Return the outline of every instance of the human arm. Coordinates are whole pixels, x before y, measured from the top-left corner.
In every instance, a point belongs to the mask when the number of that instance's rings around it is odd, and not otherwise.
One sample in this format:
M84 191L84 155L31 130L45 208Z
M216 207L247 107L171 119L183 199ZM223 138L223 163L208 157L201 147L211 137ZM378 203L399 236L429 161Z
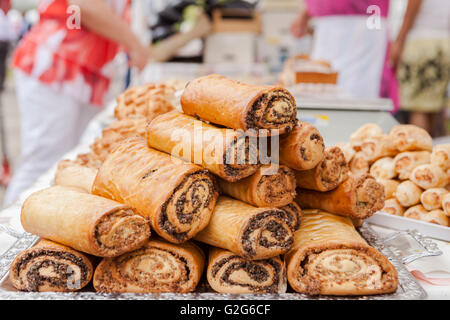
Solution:
M291 33L294 37L300 38L306 35L308 31L309 22L311 18L311 17L306 8L299 12L299 14L295 20L293 22L290 29Z
M396 69L402 56L404 45L408 34L414 25L417 16L419 12L422 5L423 0L408 0L408 3L402 25L397 37L391 48L389 58L389 62L390 66Z
M130 57L130 64L139 68L139 69L143 69L149 60L151 53L150 48L143 46L136 36L134 34L128 24L112 10L104 0L69 0L69 4L78 6L80 9L82 26L100 35L124 46L129 53Z

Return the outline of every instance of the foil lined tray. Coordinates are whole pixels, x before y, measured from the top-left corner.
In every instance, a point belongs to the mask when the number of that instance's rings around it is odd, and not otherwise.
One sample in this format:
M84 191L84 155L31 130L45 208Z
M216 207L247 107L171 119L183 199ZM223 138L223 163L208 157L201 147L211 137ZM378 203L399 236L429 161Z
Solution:
M411 261L420 257L440 255L435 246L429 244L429 240L419 236L415 232L408 235L424 249L416 257L402 256L400 250L391 250L387 242L392 242L392 236L383 240L366 222L359 230L367 242L385 255L398 271L399 283L398 289L395 293L371 296L342 297L338 296L310 296L293 292L292 289L288 289L288 293L280 294L219 294L212 291L205 281L201 282L195 293L183 294L168 293L160 294L102 294L94 292L92 288L73 293L30 293L17 291L9 281L9 268L16 255L35 244L39 237L26 233L21 234L10 228L0 225L0 231L18 239L7 251L0 256L0 299L19 300L141 300L334 300L338 299L355 300L396 300L425 299L427 294L403 265L404 259ZM407 231L401 236L408 236Z

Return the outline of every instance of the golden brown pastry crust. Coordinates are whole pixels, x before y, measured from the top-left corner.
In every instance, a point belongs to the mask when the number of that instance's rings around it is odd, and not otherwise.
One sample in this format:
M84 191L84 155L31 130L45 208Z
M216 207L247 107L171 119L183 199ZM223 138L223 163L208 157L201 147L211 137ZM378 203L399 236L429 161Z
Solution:
M396 292L398 284L398 276L396 270L386 257L374 248L368 245L355 229L350 219L317 210L313 210L305 212L301 228L295 233L294 247L284 256L287 264L287 277L292 288L298 292L315 295L319 294L328 295L367 295Z
M450 144L443 144L439 145L436 145L433 149L430 157L430 161L432 165L436 165L440 167L445 171L449 170L450 168Z
M421 128L414 125L395 125L389 133L389 136L398 151L399 150L400 152L409 151L432 150L432 139L428 132Z
M299 228L301 223L301 219L303 215L302 209L300 207L296 202L293 202L279 209L284 210L287 215L287 221L293 232L295 232Z
M54 181L54 185L69 187L78 188L88 193L90 193L94 181L97 173L96 169L80 165L71 161L64 160L59 163L56 172Z
M370 165L368 161L366 160L361 152L357 152L352 159L349 164L349 166L350 170L353 175L358 175L365 174L369 173Z
M363 125L350 136L350 143L352 147L353 147L355 151L361 151L361 146L362 142L368 139L374 138L378 138L378 137L383 135L383 131L381 127L377 124L372 123L368 123L364 125Z
M426 222L444 226L449 227L450 227L450 218L446 215L444 211L440 209L437 209L429 211L421 216L421 220Z
M445 213L449 218L450 216L450 192L448 193L442 197L442 207Z
M257 172L251 176L235 182L230 182L219 179L220 188L222 192L234 198L258 207L282 207L293 202L296 194L296 185L295 176L292 170L285 166L279 166L277 171L273 173L270 165L259 168Z
M349 142L341 142L336 144L336 146L340 148L343 151L347 164L350 164L351 160L352 160L356 153L356 152L353 148Z
M397 188L395 195L396 198L402 206L406 207L410 207L420 203L420 198L423 191L421 188L411 181L407 180L407 181L402 182Z
M422 194L420 198L421 202L425 209L430 211L431 210L439 209L443 208L442 206L443 198L445 195L449 193L447 189L443 188L430 188L432 189L425 190Z
M409 208L405 211L403 216L407 218L418 220L421 220L422 215L426 214L429 212L420 204L418 205L416 205Z
M192 242L189 241L182 244L172 244L160 239L152 239L141 248L118 257L114 258L103 259L95 271L93 282L94 287L97 292L108 293L160 293L164 292L181 293L191 292L195 290L200 280L204 268L205 260L205 256L201 249Z
M412 172L410 178L413 182L419 186L424 189L437 188L444 187L449 183L449 178L445 172L441 168L441 167L429 164L424 164L426 165L421 165L415 168Z
M413 151L411 152L403 152L397 155L394 159L394 164L395 170L398 174L398 179L405 180L409 179L412 172L417 166L430 163L430 151Z
M23 203L21 214L21 222L24 229L28 232L59 243L80 251L101 257L113 257L140 247L150 236L150 230L147 220L136 214L132 208L114 201L83 192L78 189L55 186L34 193Z
M270 293L285 293L287 288L286 274L284 262L278 257L262 260L255 261L247 260L229 251L217 248L211 247L209 254L209 262L207 270L207 279L212 289L220 293L236 294L257 293L255 294Z
M381 136L370 138L362 141L361 146L361 153L364 159L365 159L370 163L372 163L383 157L390 157L396 155L398 151L393 143L392 138L387 135L381 135Z
M295 99L285 88L277 86L264 86L248 85L216 74L212 74L207 76L195 79L188 84L181 97L181 105L183 110L187 115L196 116L203 120L222 125L229 128L246 130L253 129L278 129L280 134L291 131L295 124L297 116L297 109Z
M110 155L99 170L92 189L94 194L125 203L135 208L138 213L149 219L152 227L160 236L173 243L180 243L188 240L205 227L208 223L218 195L217 187L214 178L204 169L196 165L177 159L148 147L144 139L137 137L124 140Z
M385 198L383 186L377 182L371 175L362 175L360 176L351 176L337 188L331 191L326 192L322 192L304 189L297 189L297 194L296 201L303 209L307 208L324 210L335 214L358 219L362 219L369 218L377 211L383 208Z
M253 260L258 260L265 259L277 256L288 251L292 244L292 232L287 219L286 214L283 210L275 208L257 208L240 201L223 196L218 200L209 224L206 228L195 237L195 240L206 243L213 246L228 250L242 257Z
M323 160L314 168L310 170L299 171L295 171L295 174L297 183L297 187L325 192L335 189L339 184L346 180L348 176L349 169L345 160L345 157L342 151L339 147L331 147L326 149Z
M393 198L389 199L387 199L383 208L381 211L394 215L400 216L404 216L403 215L405 211L405 208L399 203L397 199Z
M149 125L147 129L147 142L150 147L202 166L223 179L232 182L245 178L255 173L259 166L257 156L258 150L256 139L252 140L244 134L234 130L216 127L179 112L173 111L155 118Z
M325 146L322 137L317 129L312 125L306 122L301 122L299 121L297 125L291 133L280 137L279 148L279 153L280 163L296 170L309 170L314 168L324 158Z
M394 159L390 157L385 157L380 159L379 159L373 163L370 169L370 174L373 176L377 179L392 179L396 177L397 173L395 169Z
M379 184L383 185L385 192L385 199L388 199L395 198L395 193L397 189L400 184L400 182L396 180L388 179L376 179Z
M175 87L165 84L150 84L152 83L139 86L129 87L126 91L117 97L117 105L114 114L117 119L144 118L150 121L159 115L170 111L174 109L173 102L175 98Z
M80 290L90 282L94 271L92 263L92 258L68 247L56 243L48 240L41 239L34 247L25 250L16 256L10 268L9 278L16 289L23 291L52 292L71 292Z

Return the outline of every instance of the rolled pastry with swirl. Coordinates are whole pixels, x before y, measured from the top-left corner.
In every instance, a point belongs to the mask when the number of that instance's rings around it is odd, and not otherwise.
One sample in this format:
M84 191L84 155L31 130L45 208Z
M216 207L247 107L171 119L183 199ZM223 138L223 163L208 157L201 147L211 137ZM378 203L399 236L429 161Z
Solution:
M195 240L220 248L228 250L244 258L252 260L258 260L265 259L277 256L286 252L290 249L293 239L293 233L287 221L286 213L283 210L275 208L257 208L240 201L225 196L221 196L218 201L208 226L194 238Z
M173 111L155 118L147 128L147 142L150 147L195 164L200 165L225 180L234 182L247 177L255 173L258 168L258 149L256 139L252 140L247 136L241 132L224 128L219 128L201 121L177 111Z
M340 148L343 151L346 162L349 164L353 158L355 156L356 152L353 148L349 142L341 142L336 144L336 146Z
M72 161L66 160L62 160L58 165L54 180L54 185L69 187L78 188L90 194L97 172L97 170L93 168L80 165Z
M350 219L317 210L311 210L305 212L301 227L294 235L294 244L291 250L285 256L287 267L287 275L290 286L297 292L312 295L369 295L395 292L398 285L398 276L396 270L386 257L370 245L362 238L354 227Z
M285 166L279 166L275 172L271 171L270 164L258 169L256 173L251 176L235 182L229 182L223 179L219 179L220 188L222 192L234 198L245 202L257 207L282 207L294 201L296 193L296 183L295 176L292 170Z
M99 257L114 257L135 249L143 245L150 235L150 229L147 220L140 216L129 206L101 197L86 193L77 189L59 186L55 186L34 193L23 203L21 214L21 222L24 229L28 232L43 238L54 241L80 251Z
M218 194L217 188L214 178L202 167L186 162L148 147L145 139L138 137L127 139L120 143L105 161L99 170L95 180L92 192L97 195L124 203L136 209L139 214L149 219L152 229L162 237L173 243L181 243L187 241L204 228L209 222Z
M397 199L393 198L386 200L383 208L381 211L394 215L400 216L404 216L403 215L405 211L405 208L399 203Z
M395 194L396 198L402 206L406 207L410 207L420 203L421 193L422 195L423 190L413 182L408 180L403 182L397 187Z
M442 197L442 207L445 213L449 218L450 216L450 192L448 193Z
M368 174L369 172L370 166L369 161L366 160L361 152L357 152L352 159L349 164L350 171L353 175L357 175Z
M286 272L284 262L278 257L255 261L245 259L229 251L212 247L209 253L209 261L207 271L207 278L208 282L214 291L227 294L247 294L251 293L255 294L272 293L285 293L287 288Z
M432 165L435 165L440 167L445 171L449 170L450 168L450 144L439 144L441 145L436 145L432 150L431 156L430 157L430 161Z
M411 152L403 152L399 154L394 158L394 162L395 170L398 174L398 178L401 180L405 180L409 179L413 170L418 166L424 164L430 164L430 151L413 151Z
M390 157L385 157L378 160L373 163L370 169L370 174L376 178L377 179L392 179L396 177L397 176L397 172L395 170L394 159Z
M345 160L345 157L342 151L339 147L330 147L325 150L325 155L321 162L314 168L310 170L299 171L295 171L297 186L301 188L320 191L324 192L335 189L340 183L348 177L349 169Z
M444 187L449 183L449 178L445 172L438 166L433 165L429 164L425 164L417 167L413 170L409 179L419 186L424 189L439 188Z
M396 180L390 179L376 179L379 184L383 185L385 192L385 199L388 199L395 198L395 193L397 189L400 184L400 182Z
M365 219L370 217L377 211L383 208L385 199L384 190L383 186L376 181L371 175L361 175L359 176L351 176L337 188L331 191L326 192L322 192L304 189L297 189L297 194L296 201L302 209L310 208L311 209L320 209L335 214L349 217L353 219Z
M425 209L431 211L431 210L440 209L442 208L443 196L449 193L447 189L443 188L430 188L432 189L425 190L422 194L420 198L421 202Z
M450 220L443 210L439 209L435 209L428 212L422 215L421 218L422 221L439 225L443 226L450 227Z
M93 266L90 257L70 248L42 238L34 247L25 250L17 255L10 267L9 279L15 288L22 291L37 292L72 292L77 291L85 287L90 281L94 272Z
M422 220L422 216L427 214L429 212L420 204L418 205L416 205L409 208L405 211L403 216L407 218L418 220Z
M280 135L291 131L295 125L297 117L297 108L295 99L285 88L278 86L265 86L251 85L236 81L217 74L212 74L191 81L186 87L181 97L181 105L184 113L188 115L197 117L203 120L230 128L243 130L256 129L277 129Z
M400 152L409 151L419 151L423 150L430 151L432 150L432 139L429 133L425 130L417 126L413 125L395 125L389 133L389 136L392 141L394 145Z
M301 218L303 214L302 210L296 202L293 202L279 209L283 210L286 213L287 217L287 222L293 232L295 232L300 226L301 222Z
M318 130L312 125L306 122L301 122L299 121L297 125L291 133L280 137L279 150L280 163L296 170L309 170L314 168L323 159L324 155L325 147L323 139Z
M357 151L361 151L361 146L362 142L368 139L372 138L376 138L383 135L383 131L381 127L377 124L373 123L368 123L362 126L351 135L349 141L350 141L350 145Z
M161 239L151 239L142 247L132 252L127 253L119 257L103 259L95 270L93 285L97 292L106 293L162 293L166 292L175 293L187 293L195 290L200 280L205 264L205 257L203 251L196 245L190 241L180 244L173 244Z
M386 157L390 157L396 155L398 152L395 147L392 141L388 135L380 136L364 140L361 144L361 152L364 158L370 163L372 163L381 158Z

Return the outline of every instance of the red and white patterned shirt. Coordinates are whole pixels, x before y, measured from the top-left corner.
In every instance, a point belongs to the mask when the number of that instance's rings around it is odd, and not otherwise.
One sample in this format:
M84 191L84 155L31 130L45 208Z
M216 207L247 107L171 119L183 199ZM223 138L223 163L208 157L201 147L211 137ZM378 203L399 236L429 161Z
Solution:
M40 0L38 8L40 15L40 20L20 42L13 58L14 67L33 77L82 102L101 106L105 104L104 100L114 73L112 62L120 50L120 46L116 43L82 27L78 28L69 27L68 21L72 16L73 12L68 10L69 6L68 0ZM118 15L126 19L129 12L130 0L105 0Z

